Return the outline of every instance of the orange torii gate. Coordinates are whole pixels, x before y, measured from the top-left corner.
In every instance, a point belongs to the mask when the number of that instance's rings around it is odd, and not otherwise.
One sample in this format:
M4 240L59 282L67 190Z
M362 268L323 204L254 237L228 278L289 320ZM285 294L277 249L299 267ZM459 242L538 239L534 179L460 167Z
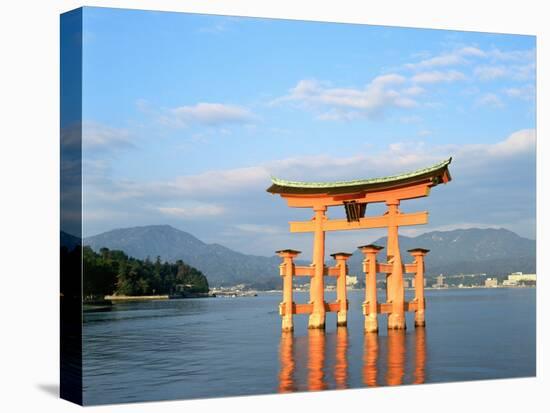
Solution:
M283 301L279 307L283 331L293 331L293 314L309 314L308 328L325 328L325 312L337 312L337 322L339 326L346 326L348 305L346 290L347 261L352 254L342 252L331 254L337 264L332 267L325 266L325 232L377 228L387 228L387 263L378 263L376 257L382 246L368 245L358 247L364 255L363 270L366 274L366 293L362 311L365 316L365 332L378 332L377 313L388 313L388 329L405 329L405 311L415 311L415 326L425 326L424 313L425 306L424 293L424 256L430 251L420 248L409 250L414 259L413 263L403 265L399 248L398 230L400 226L427 224L429 212L403 213L399 210L400 201L428 196L431 188L451 180L448 167L451 162L450 158L433 166L404 174L371 179L335 182L306 182L290 181L272 178L272 185L266 190L273 194L278 194L287 201L288 207L313 208L314 216L309 222L290 222L290 232L313 232L314 238L312 264L308 266L296 266L294 260L301 252L290 249L276 251L283 261L280 267L280 274L283 278ZM293 301L292 280L296 275L310 277L310 302L301 304ZM324 276L337 276L337 301L330 303L324 301ZM415 299L409 302L404 301L403 273L415 273ZM386 303L378 303L376 292L376 273L386 273ZM366 216L367 204L384 202L388 210L381 216ZM346 219L329 219L326 214L328 207L345 206Z

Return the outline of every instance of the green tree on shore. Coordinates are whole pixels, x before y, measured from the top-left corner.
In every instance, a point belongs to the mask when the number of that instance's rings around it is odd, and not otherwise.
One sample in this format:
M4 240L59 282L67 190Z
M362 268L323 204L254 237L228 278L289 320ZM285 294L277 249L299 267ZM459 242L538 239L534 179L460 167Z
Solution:
M207 279L200 271L186 264L180 260L175 263L162 262L159 256L153 263L150 259L140 260L128 256L122 251L103 248L97 254L90 247L86 246L83 250L83 266L84 270L83 283L84 298L95 298L113 294L137 296L141 295L191 293L207 293L209 288Z

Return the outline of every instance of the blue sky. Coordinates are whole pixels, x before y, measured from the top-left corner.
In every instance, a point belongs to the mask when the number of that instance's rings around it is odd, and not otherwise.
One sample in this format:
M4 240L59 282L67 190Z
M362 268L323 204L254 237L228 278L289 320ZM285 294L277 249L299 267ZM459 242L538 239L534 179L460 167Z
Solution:
M288 247L309 250L311 241L307 234L289 235L287 221L310 218L310 211L289 209L282 200L266 193L270 175L299 180L336 180L378 176L412 170L453 156L451 184L435 188L429 198L403 203L403 211L430 210L430 225L402 230L404 234L415 235L425 231L473 227L504 227L533 239L535 234L535 37L527 36L185 14L94 8L84 8L83 89L84 236L115 228L151 224L169 224L190 232L207 242L216 242L246 253L269 255L276 249ZM384 234L380 231L328 234L329 248L351 250ZM330 216L341 216L342 211L329 211ZM374 206L373 213L383 210Z

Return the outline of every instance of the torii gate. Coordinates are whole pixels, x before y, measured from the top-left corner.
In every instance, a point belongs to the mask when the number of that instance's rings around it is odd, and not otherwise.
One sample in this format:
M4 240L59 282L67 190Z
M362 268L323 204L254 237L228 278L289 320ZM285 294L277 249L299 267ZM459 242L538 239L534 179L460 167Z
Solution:
M290 231L294 233L303 232L313 232L314 238L312 264L308 266L296 266L293 259L301 252L289 249L276 251L283 261L280 267L280 274L283 278L283 301L279 307L283 331L293 331L293 314L309 314L308 328L325 328L325 312L338 312L337 322L339 326L346 326L348 305L346 291L347 260L352 254L340 252L332 255L337 264L333 267L325 267L325 232L377 228L388 228L387 263L378 263L375 256L383 247L372 245L358 247L364 253L363 270L366 274L366 291L363 313L365 317L365 332L378 332L377 313L388 313L388 329L405 329L405 311L415 311L415 326L425 326L424 311L425 307L424 290L424 256L430 251L420 248L409 250L414 259L413 263L403 265L399 249L398 230L400 226L427 224L429 212L403 213L399 211L400 201L428 196L431 188L451 180L448 168L452 157L435 165L408 173L380 178L335 182L299 182L272 178L272 185L266 190L273 194L278 194L287 201L288 207L313 208L314 216L309 222L290 222ZM294 303L292 295L292 280L294 276L310 276L310 302L306 304ZM337 276L337 301L329 304L324 299L324 276ZM404 301L403 273L415 273L415 299L409 302ZM377 272L386 273L386 303L377 303L376 286L376 276ZM384 202L388 209L382 216L366 217L367 204ZM329 219L326 215L327 207L345 206L346 219Z

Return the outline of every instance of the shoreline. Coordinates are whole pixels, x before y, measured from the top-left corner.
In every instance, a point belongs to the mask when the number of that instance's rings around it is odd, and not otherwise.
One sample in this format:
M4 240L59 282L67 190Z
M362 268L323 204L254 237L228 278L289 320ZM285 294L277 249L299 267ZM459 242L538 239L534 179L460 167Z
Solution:
M82 303L87 306L94 305L106 305L109 303L138 301L159 301L179 299L198 298L234 297L256 296L259 293L282 293L282 290L254 290L244 294L240 293L227 292L205 293L199 293L184 295L155 295L137 296L115 295L108 295L101 299L95 299L89 300L83 299ZM458 290L481 289L513 289L536 288L536 286L499 286L493 287L474 286L470 287L452 287L440 288L426 287L423 289L432 291L437 290ZM364 289L352 288L347 291L364 291ZM309 290L292 290L295 292L306 292ZM406 288L405 290L414 290L414 288ZM383 289L376 289L380 291L386 291ZM330 293L333 290L325 290Z
M166 300L170 299L170 295L157 295L137 296L115 295L108 295L104 297L104 301L131 301L154 300Z
M482 289L517 289L536 288L536 286L499 286L494 287L476 286L460 287L456 286L441 288L428 287L424 287L425 292L427 290L433 291L436 290L459 290ZM282 290L257 290L258 293L282 293ZM346 291L364 291L364 289L358 288L351 288ZM299 290L293 289L293 292L310 292L306 289L301 289ZM414 291L414 286L409 288L405 288L406 291ZM385 289L381 288L377 288L377 291L385 291ZM325 290L325 292L332 292L336 290Z
M216 297L216 295L209 292L210 293L199 293L175 295L145 295L139 296L117 295L107 295L102 298L86 299L82 300L83 305L106 305L118 302L147 301L159 301L179 299L196 298L209 298Z

